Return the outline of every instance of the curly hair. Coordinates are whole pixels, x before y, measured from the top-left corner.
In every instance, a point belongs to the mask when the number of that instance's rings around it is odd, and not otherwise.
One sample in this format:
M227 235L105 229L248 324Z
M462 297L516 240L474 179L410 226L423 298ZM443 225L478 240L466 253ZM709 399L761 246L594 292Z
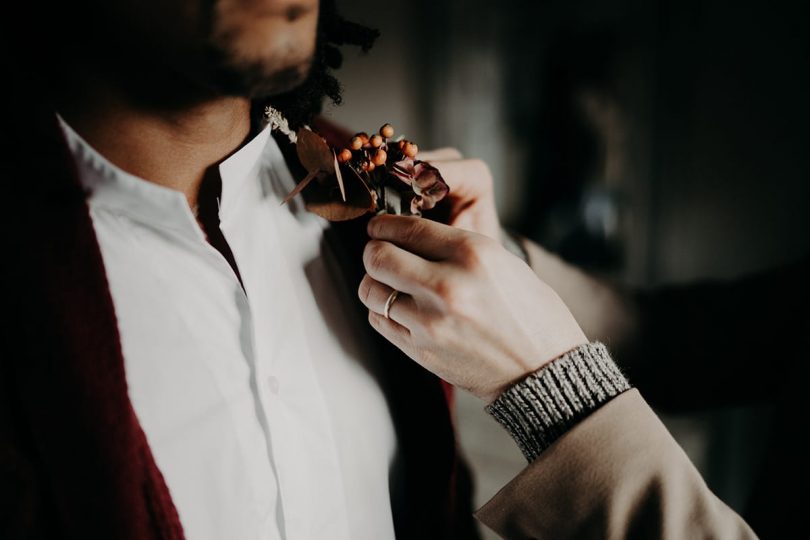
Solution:
M254 105L254 111L263 110L265 105L271 105L284 114L293 129L312 122L313 118L321 112L324 100L328 99L335 104L340 104L342 87L332 71L341 68L343 57L339 47L345 45L358 46L364 53L370 49L379 35L378 31L344 19L338 12L335 0L321 0L316 51L311 69L306 80L292 91L264 100L258 100Z

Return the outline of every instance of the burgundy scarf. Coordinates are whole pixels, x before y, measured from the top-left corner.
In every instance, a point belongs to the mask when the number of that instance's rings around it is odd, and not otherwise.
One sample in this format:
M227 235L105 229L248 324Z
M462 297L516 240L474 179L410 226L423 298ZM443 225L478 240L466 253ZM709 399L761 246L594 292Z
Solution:
M128 397L123 358L112 300L88 208L73 162L53 113L20 104L5 120L0 138L4 155L0 168L4 197L2 244L6 255L1 278L6 315L2 330L0 376L0 538L56 538L181 539L184 533L175 508ZM383 383L398 437L397 476L390 489L397 538L476 538L471 509L469 475L458 454L451 418L449 394L439 380L402 354L369 327L369 332L384 366ZM361 255L367 239L364 220L336 224L326 232L340 258L349 286L355 291L364 272ZM294 172L299 166L289 148L282 147Z

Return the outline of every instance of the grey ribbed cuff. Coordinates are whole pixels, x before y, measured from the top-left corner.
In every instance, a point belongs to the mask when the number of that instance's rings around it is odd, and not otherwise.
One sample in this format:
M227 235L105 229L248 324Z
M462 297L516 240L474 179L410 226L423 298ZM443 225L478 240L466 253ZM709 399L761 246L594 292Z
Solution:
M577 347L533 373L501 394L495 401L484 409L504 426L517 443L529 463L580 420L620 393L630 389L630 385L610 356L603 343L595 342Z

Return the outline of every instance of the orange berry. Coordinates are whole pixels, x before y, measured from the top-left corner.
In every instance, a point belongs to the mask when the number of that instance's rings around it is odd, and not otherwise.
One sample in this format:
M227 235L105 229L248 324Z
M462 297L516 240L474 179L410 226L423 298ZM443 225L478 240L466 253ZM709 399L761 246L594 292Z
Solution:
M360 150L362 147L364 143L361 137L357 136L353 136L350 142L350 148L353 150Z
M374 163L369 161L366 161L362 163L361 168L363 171L371 172L375 169L375 165Z
M413 143L409 142L404 145L403 152L408 158L413 158L417 155L418 151L418 146Z
M382 145L383 141L383 140L381 136L377 134L370 136L369 142L373 148L378 148Z
M372 159L372 163L377 166L381 166L385 164L387 159L387 153L383 149L379 149L374 155Z
M398 148L401 150L403 150L405 145L409 142L403 138L402 140L398 141Z
M360 138L363 142L363 144L365 144L369 141L369 137L367 133L364 132L360 132L355 135L355 136Z
M341 150L342 151L338 154L337 158L339 162L344 163L349 162L352 158L352 151L347 148L345 148Z
M383 137L388 138L393 137L394 133L394 129L392 125L388 123L386 123L380 128L379 132Z

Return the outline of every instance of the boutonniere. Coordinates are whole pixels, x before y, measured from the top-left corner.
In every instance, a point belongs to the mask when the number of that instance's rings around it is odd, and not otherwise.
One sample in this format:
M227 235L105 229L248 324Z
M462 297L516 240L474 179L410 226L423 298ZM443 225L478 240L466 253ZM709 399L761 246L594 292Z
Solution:
M356 133L343 148L331 149L323 138L305 126L293 132L279 112L269 106L264 113L273 129L284 133L296 147L297 156L308 173L285 198L282 205L305 190L305 203L308 210L330 221L341 221L356 218L367 213L409 215L421 215L421 211L431 209L450 191L438 169L426 162L417 159L418 145L401 137L396 137L392 125L384 124L376 134Z

